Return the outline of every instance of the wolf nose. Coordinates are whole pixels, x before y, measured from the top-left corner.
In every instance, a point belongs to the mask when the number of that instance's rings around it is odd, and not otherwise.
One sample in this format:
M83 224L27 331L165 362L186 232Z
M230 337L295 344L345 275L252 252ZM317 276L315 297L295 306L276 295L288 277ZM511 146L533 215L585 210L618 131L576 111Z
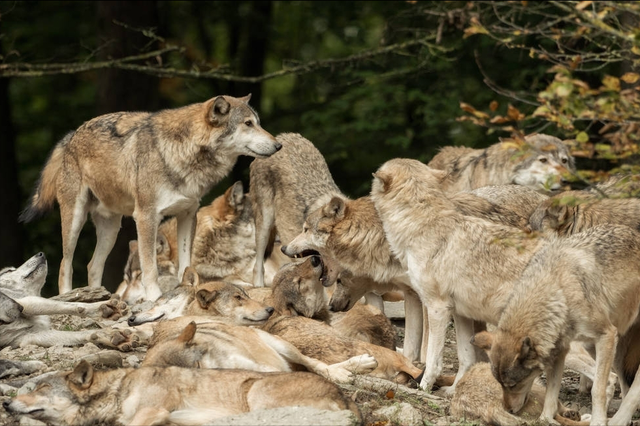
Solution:
M281 249L282 253L286 255L286 252L287 246L283 245L282 244Z
M8 411L9 411L10 401L4 401L2 404L4 409Z
M22 313L24 309L24 308L20 303L19 305L18 303L17 308L19 311L20 312Z
M127 321L128 323L128 325L133 326L135 321L136 317L132 315L132 316L129 317Z
M44 255L44 253L42 252L40 252L36 254L36 257L43 257Z
M272 307L267 307L266 310L270 315L274 312L274 308Z
M277 142L275 144L276 151L278 151L282 148L282 144Z

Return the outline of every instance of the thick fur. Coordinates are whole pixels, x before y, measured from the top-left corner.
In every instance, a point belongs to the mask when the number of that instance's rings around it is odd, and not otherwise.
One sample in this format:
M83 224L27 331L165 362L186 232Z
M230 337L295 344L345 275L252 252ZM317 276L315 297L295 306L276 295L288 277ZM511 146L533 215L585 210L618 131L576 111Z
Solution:
M433 168L447 172L447 177L443 182L443 191L456 192L492 185L517 184L527 186L537 191L548 192L560 189L564 172L575 172L574 160L567 146L559 139L545 134L533 134L525 137L523 141L511 140L503 140L485 149L473 149L465 147L445 147L427 164Z
M250 298L244 289L235 285L218 281L200 283L199 277L193 268L189 267L185 272L181 285L160 297L149 310L129 317L128 322L130 326L136 326L151 322L176 318L183 315L195 315L220 318L224 318L238 325L246 325L250 326L263 324L273 313L274 309Z
M226 190L224 194L213 200L211 204L200 208L197 214L197 222L191 259L191 264L203 280L219 280L246 286L250 285L256 257L255 248L255 226L252 205L249 195L244 193L242 182L238 181ZM175 217L163 222L158 229L158 238L156 248L159 273L159 284L163 293L179 284L178 276L177 223ZM124 300L132 303L145 294L142 286L137 241L131 241L130 246L130 253L124 272L124 278L117 293L121 294ZM273 276L280 266L291 260L280 252L278 243L265 261L266 283L270 286Z
M376 360L368 355L362 355L338 364L330 365L303 355L294 346L280 338L256 328L239 326L205 318L184 316L176 319L157 323L154 329L154 344L147 352L143 365L167 366L171 365L192 368L209 368L244 369L253 371L272 372L276 371L287 372L304 370L313 372L335 382L348 382L353 379L352 372L361 374L370 372L376 365Z
M484 423L499 426L519 426L528 421L534 421L540 416L546 390L544 386L536 381L533 385L526 402L518 412L512 413L505 409L502 396L502 387L493 376L491 372L491 364L484 362L476 364L469 369L459 381L450 406L450 414L454 419L469 420L480 420ZM588 422L581 422L579 413L566 409L558 400L558 413L554 418L559 424L567 426L587 426Z
M101 423L118 424L150 424L202 425L213 419L248 412L253 410L292 406L305 406L334 411L351 410L360 422L361 416L354 402L345 397L336 385L318 375L306 372L280 373L267 373L239 370L198 369L175 367L148 367L95 371L87 361L81 361L72 371L58 373L43 379L33 392L15 397L4 406L11 413L23 415L55 425L81 425Z
M105 261L115 242L123 215L133 216L136 222L143 282L146 299L155 300L160 296L155 246L158 225L164 216L176 216L178 222L179 278L190 261L196 216L200 199L215 184L225 177L241 154L260 157L272 155L281 147L274 137L260 127L258 115L248 104L249 96L240 99L227 96L218 96L205 102L153 113L143 112L123 112L108 114L92 119L64 138L54 149L44 168L30 205L20 218L28 220L50 209L56 199L60 207L63 243L63 255L58 282L60 294L72 290L72 260L78 237L88 213L92 216L98 238L96 248L88 267L88 286L100 286Z
M441 371L444 336L450 315L454 314L460 367L458 377L473 363L472 350L468 344L472 334L469 319L497 324L509 299L512 288L536 253L550 243L510 227L504 227L480 219L460 215L441 190L441 183L447 174L410 159L395 159L387 162L375 173L371 197L382 220L387 238L397 257L408 270L412 286L429 309L429 339L426 370L422 385L428 389ZM624 237L625 243L629 243L631 229L618 227L613 235L602 228L595 238L601 245L618 244L617 237ZM584 252L593 258L599 251L597 245L588 245ZM629 259L633 257L633 252L624 255Z
M255 218L256 258L253 277L253 284L258 287L264 286L264 254L269 251L273 236L277 233L282 245L286 245L299 233L308 214L326 203L334 196L343 196L333 179L323 156L311 142L297 133L284 133L275 138L282 146L281 152L271 158L258 159L252 162L250 168L250 191L254 205Z
M276 275L273 282L273 296L267 299L266 303L274 307L276 311L261 329L280 337L292 344L305 355L322 361L328 364L343 362L357 355L368 354L374 357L378 363L378 367L369 374L373 376L405 383L411 379L415 379L421 374L421 370L413 366L409 359L396 351L345 335L324 322L297 315L296 309L303 309L300 303L290 303L291 298L287 293L296 292L298 285L303 283L296 271L300 266L293 264L284 266ZM312 257L302 262L302 268L311 267ZM309 293L319 286L316 282L312 287L303 293Z
M60 331L51 329L49 314L63 314L87 316L96 316L116 320L127 313L127 305L117 298L113 298L106 302L85 303L77 302L65 302L41 297L40 293L45 281L47 273L47 262L44 253L38 253L18 268L8 267L0 271L0 301L4 309L0 317L0 347L10 346L15 347L31 344L43 346L50 346L61 344L69 346L83 344L104 337L97 335L95 330L75 331ZM121 333L111 329L108 333L115 333L112 337L121 340ZM123 341L114 346L122 346Z
M616 224L625 225L640 231L640 198L603 198L592 191L568 191L557 195L541 203L530 218L530 225L533 230L556 233L563 236L575 234L600 224Z
M271 298L267 299L275 306L287 308L290 314L300 315L326 322L344 336L375 344L395 351L397 334L389 319L379 310L373 306L358 303L351 309L345 312L329 312L326 290L322 282L324 274L324 264L320 256L313 255L302 261L296 261L281 267L276 276L278 280L273 284Z
M482 333L474 338L485 340L484 346L489 348L493 374L503 386L505 404L516 410L523 402L535 378L545 371L547 379L547 393L541 419L551 421L556 411L555 401L559 393L565 356L572 340L593 344L596 350L596 373L592 391L592 425L606 424L606 395L607 377L613 364L619 335L624 336L636 321L640 307L640 235L628 227L610 225L595 227L569 237L554 240L536 254L514 287L494 334ZM632 418L623 408L626 404L637 408L637 390L640 384L635 381L611 424L627 424Z

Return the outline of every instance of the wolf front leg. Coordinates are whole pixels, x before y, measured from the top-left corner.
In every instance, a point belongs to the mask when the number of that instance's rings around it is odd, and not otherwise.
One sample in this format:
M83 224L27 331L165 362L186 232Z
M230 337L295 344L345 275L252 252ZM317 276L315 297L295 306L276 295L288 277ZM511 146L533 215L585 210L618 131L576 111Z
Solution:
M607 421L606 394L608 378L613 364L618 339L617 330L614 326L610 326L610 328L604 332L596 342L596 370L592 388L592 412L591 425L606 425Z
M547 376L547 388L542 412L540 418L540 420L550 424L557 424L557 421L554 419L558 410L558 400L564 368L564 362L568 349L563 349L559 355L552 361L552 365L547 368L545 372Z
M412 290L408 289L404 291L405 303L405 337L403 349L403 355L411 361L421 361L420 354L423 331L423 305L418 295Z
M447 388L446 393L449 395L453 395L456 386L458 382L462 377L476 361L474 346L470 343L474 334L474 323L471 319L454 314L453 316L456 334L457 356L458 354L459 367L453 385Z
M179 215L176 216L177 220L177 235L179 264L178 279L181 280L185 269L191 264L191 255L197 220L198 204L194 204L189 208Z
M446 331L451 315L451 306L447 301L439 299L433 299L429 300L424 300L428 310L429 334L429 341L427 351L425 370L420 386L424 391L429 391L442 371L443 365L443 356L444 352Z
M145 290L145 300L156 301L162 294L157 282L158 276L156 249L157 230L161 218L154 208L142 208L137 206L133 216L136 223L137 231L139 256L142 273L142 283Z

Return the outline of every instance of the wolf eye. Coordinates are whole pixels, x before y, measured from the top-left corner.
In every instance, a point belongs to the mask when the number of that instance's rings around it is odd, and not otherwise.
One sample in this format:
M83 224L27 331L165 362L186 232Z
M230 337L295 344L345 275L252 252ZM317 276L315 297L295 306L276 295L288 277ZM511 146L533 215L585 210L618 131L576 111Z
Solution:
M567 158L562 158L562 160L561 160L563 164L565 164L569 161L568 160Z
M543 157L544 158L540 158L539 161L542 163L547 163L548 160L547 159Z
M249 127L252 127L253 125L252 121L248 120L243 123Z
M243 298L239 295L234 296L235 299L239 301L243 300L241 299Z

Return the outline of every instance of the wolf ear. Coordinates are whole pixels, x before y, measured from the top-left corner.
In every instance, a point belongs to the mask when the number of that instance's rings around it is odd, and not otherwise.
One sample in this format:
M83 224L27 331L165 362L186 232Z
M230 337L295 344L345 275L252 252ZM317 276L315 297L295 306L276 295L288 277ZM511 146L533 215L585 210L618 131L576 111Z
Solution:
M196 299L202 309L207 309L211 302L216 299L217 293L216 291L211 292L207 290L203 289L200 289L196 294Z
M392 176L389 174L381 171L377 171L372 174L374 178L374 180L378 180L382 187L383 192L387 192L389 189L392 182Z
M229 205L235 209L241 204L244 198L244 191L242 181L238 181L228 190L227 197L227 201Z
M181 285L185 285L195 287L199 284L199 276L195 269L190 266L185 269L182 280Z
M443 182L448 175L448 173L447 172L442 170L431 168L429 168L430 173L435 177L437 178L439 182Z
M323 217L334 217L338 220L340 220L344 217L346 206L344 200L339 197L333 197L329 203L324 206L323 211Z
M68 380L76 386L81 389L86 389L90 387L92 383L94 370L91 364L85 360L82 360L74 369L68 376Z
M218 126L222 124L226 119L230 109L230 104L223 96L219 96L215 98L209 114L209 122L214 126Z
M559 227L567 221L569 214L569 207L566 205L552 205L547 209L547 215L555 220L555 227Z
M471 344L488 352L491 348L493 343L493 336L490 332L486 331L482 331L474 335L471 340Z
M159 255L164 253L169 254L170 248L168 241L165 235L158 233L156 244L156 254Z
M245 103L246 104L248 104L251 98L252 94L250 93L246 96L238 99L241 101Z
M191 343L192 343L193 340L196 332L197 327L195 321L191 321L185 328L178 338L177 339L178 342L183 343L187 345Z
M521 344L520 353L518 358L524 361L533 360L537 358L537 353L534 348L532 344L531 339L527 336L522 339Z

